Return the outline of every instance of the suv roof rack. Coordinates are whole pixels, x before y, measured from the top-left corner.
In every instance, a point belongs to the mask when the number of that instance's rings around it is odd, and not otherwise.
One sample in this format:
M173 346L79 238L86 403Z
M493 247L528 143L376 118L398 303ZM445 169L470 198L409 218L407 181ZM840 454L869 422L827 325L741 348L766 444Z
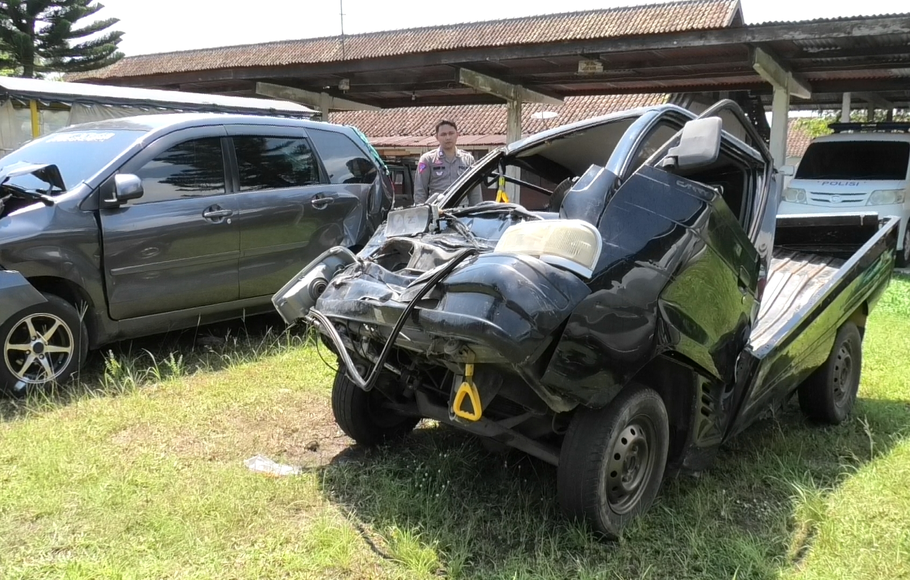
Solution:
M871 123L851 122L846 123L842 122L833 122L828 125L835 133L852 132L893 132L910 133L910 123L892 122Z

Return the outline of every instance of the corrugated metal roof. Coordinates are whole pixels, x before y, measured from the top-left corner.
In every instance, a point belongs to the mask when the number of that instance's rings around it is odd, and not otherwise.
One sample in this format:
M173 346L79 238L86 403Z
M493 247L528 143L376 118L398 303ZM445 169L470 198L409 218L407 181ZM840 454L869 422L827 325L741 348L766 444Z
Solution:
M145 89L78 83L51 81L10 77L0 77L0 90L8 96L24 98L58 99L62 101L87 100L143 104L155 106L178 105L197 107L211 107L268 112L309 116L317 111L297 103L259 98L252 98L152 89Z
M420 28L368 33L345 36L342 46L341 36L273 42L254 45L232 46L130 57L98 71L72 74L67 79L107 79L225 68L271 66L331 62L470 48L478 48L619 37L696 30L718 29L729 26L739 12L739 0L689 0L689 1L535 16L502 20L475 22Z
M798 21L783 21L779 20L771 21L766 21L750 24L750 27L771 26L787 25L797 23L804 24L829 23L848 22L854 20L861 20L874 18L878 19L883 18L903 18L910 17L910 13L903 13L867 14L826 18L820 18Z

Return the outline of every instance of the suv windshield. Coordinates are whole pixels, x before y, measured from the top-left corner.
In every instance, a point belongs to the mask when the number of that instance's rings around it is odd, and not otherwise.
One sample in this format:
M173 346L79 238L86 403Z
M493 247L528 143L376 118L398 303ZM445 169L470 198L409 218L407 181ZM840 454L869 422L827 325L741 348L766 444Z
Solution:
M811 144L799 164L795 179L834 179L857 180L907 180L908 162L910 158L910 143L894 141L846 141L844 142L819 142Z
M145 131L116 129L116 130L63 131L46 136L27 144L6 156L0 159L0 169L19 162L38 164L55 164L60 171L65 185L70 190L96 173L139 138ZM27 190L47 189L48 184L31 175L23 175L10 180L11 183Z

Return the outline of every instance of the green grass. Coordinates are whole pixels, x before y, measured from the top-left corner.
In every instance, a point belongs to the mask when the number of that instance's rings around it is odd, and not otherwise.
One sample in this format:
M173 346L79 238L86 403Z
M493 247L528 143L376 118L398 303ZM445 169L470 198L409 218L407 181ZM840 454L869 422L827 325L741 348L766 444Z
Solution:
M615 544L598 543L586 530L561 518L555 502L555 469L517 453L491 454L473 438L451 429L427 423L400 445L369 451L353 447L332 422L328 394L333 373L300 337L254 332L205 348L183 339L170 349L133 343L105 357L96 356L80 387L70 394L0 405L0 578L439 578L740 578L910 578L910 282L896 280L868 322L861 396L851 420L836 429L805 424L795 408L754 426L724 448L711 470L699 477L668 480L655 506ZM304 468L301 475L275 479L247 470L242 461L257 454Z

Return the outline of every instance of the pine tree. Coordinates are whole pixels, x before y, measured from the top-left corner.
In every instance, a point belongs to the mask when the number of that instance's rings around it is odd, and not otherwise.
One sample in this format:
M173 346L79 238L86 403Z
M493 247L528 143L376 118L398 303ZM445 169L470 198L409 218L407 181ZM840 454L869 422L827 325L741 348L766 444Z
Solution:
M0 2L0 69L14 69L18 77L35 78L50 72L78 72L98 69L116 62L123 56L117 49L123 32L106 30L120 20L113 18L96 21L80 26L78 22L96 13L104 7L93 0L10 0Z

